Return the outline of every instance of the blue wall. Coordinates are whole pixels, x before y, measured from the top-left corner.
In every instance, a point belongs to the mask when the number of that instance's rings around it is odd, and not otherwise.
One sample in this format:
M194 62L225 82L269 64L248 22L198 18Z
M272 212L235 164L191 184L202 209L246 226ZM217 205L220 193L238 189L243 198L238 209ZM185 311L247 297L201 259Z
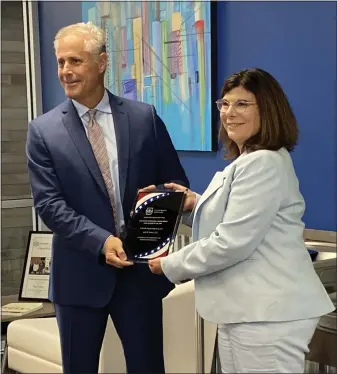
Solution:
M260 67L267 70L278 79L289 98L300 126L300 139L299 144L292 155L300 184L307 206L304 218L307 228L336 230L336 127L337 123L336 70L336 24L337 6L335 2L218 2L217 16L218 28L217 34L218 74L217 84L218 92L225 77L234 72L249 67ZM40 20L41 52L43 91L43 107L46 112L65 98L57 79L55 59L52 46L53 38L59 28L68 24L81 21L81 6L79 2L39 2ZM219 153L208 153L180 152L180 158L191 182L192 188L199 192L203 191L216 171L222 169L226 164Z

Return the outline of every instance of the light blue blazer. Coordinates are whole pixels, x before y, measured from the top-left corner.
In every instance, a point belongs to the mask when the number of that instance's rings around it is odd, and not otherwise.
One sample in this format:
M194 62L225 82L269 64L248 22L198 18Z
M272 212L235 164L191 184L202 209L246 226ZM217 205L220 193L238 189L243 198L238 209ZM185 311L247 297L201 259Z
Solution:
M194 211L190 216L190 224L193 218L192 230L193 242L179 251L161 260L163 272L171 282L176 283L189 279L195 279L196 308L203 319L219 324L261 321L287 321L321 316L334 310L334 306L316 273L303 240L304 225L301 219L305 208L304 200L299 191L299 185L289 153L284 148L277 151L260 150L248 154L244 153L221 172L217 172L203 195L198 197L198 201Z

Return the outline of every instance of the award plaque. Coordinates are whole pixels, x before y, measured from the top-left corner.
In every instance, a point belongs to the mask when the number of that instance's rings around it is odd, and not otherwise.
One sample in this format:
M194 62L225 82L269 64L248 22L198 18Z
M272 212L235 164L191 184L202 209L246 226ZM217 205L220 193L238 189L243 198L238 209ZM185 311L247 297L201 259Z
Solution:
M132 214L127 229L123 244L128 260L136 262L146 262L151 259L168 255L173 244L182 213L186 192L167 190L157 190L149 192L138 192Z

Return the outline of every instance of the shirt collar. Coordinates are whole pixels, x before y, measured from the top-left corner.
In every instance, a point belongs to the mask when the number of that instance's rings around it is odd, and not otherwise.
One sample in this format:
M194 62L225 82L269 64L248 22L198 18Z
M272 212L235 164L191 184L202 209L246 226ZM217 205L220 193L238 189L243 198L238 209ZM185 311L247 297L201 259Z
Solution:
M104 94L102 99L101 100L94 109L95 109L100 112L111 114L111 109L110 105L109 96L107 90L104 90ZM89 110L89 108L72 99L72 101L77 111L80 118L82 118Z

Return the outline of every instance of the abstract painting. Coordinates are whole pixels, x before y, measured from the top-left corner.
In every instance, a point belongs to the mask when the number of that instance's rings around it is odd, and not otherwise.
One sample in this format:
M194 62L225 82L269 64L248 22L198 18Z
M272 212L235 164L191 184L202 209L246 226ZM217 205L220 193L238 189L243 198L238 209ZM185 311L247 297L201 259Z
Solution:
M98 2L82 2L82 20L86 22L90 21L104 29L106 38L106 46L109 59L108 67L105 77L105 85L115 95L152 104L166 125L176 149L184 151L212 151L213 138L212 111L212 82L215 78L212 74L211 35L211 2L177 1L146 1L140 2L120 1Z

